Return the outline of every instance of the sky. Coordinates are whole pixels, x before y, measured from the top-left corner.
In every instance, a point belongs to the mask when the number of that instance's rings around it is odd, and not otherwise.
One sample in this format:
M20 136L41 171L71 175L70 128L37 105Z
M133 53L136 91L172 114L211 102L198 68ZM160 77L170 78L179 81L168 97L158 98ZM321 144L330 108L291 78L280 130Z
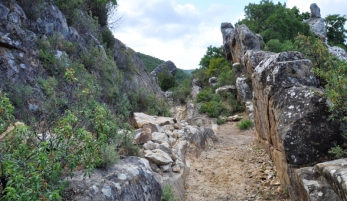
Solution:
M165 61L170 60L180 69L194 69L199 68L199 62L206 52L208 46L212 45L218 47L222 45L222 36L219 25L223 22L230 22L234 25L238 20L243 18L244 12L244 7L250 3L259 3L261 0L242 0L244 1L236 0L118 0L118 8L114 19L119 19L116 26L112 28L113 33L115 37L123 42L127 46L138 52L153 56ZM294 6L298 7L301 12L310 11L309 7L311 3L316 3L320 8L322 17L331 14L347 15L347 0L315 0L312 2L305 0L273 0L274 3L280 2L285 3L290 9Z

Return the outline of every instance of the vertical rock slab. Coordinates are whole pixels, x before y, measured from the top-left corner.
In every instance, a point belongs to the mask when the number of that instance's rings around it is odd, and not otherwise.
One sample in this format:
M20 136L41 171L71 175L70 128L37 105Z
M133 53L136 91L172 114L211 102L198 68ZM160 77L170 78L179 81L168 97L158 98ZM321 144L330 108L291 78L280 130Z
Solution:
M317 80L311 71L312 65L311 61L304 58L302 54L298 52L284 52L269 56L267 59L260 62L254 71L252 82L254 93L253 101L254 105L254 119L256 131L256 135L259 141L267 150L275 164L282 184L289 187L295 183L294 172L293 168L318 162L323 160L331 146L340 141L338 126L328 121L329 113L327 112L326 101L323 97L323 91L317 88Z
M221 29L223 40L223 51L225 56L228 61L231 61L232 59L231 51L229 45L231 37L231 35L234 29L233 25L230 23L229 23L226 22L221 24Z
M256 50L254 51L260 50L260 43L256 35L252 33L246 25L240 25L234 29L230 37L230 39L229 46L233 62L236 63L244 64L244 54L245 54L247 50Z

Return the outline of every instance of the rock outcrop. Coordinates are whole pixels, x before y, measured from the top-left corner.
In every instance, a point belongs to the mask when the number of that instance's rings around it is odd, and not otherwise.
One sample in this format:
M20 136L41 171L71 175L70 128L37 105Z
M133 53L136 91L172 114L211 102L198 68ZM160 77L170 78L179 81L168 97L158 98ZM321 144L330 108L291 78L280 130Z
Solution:
M236 27L231 34L229 46L232 57L232 61L235 63L239 63L243 65L245 63L244 60L244 54L245 54L247 50L256 50L254 51L260 50L260 43L256 35L251 32L246 25L241 25L237 27Z
M338 126L328 121L329 115L323 93L317 86L317 81L311 70L312 65L310 60L305 59L301 53L297 52L285 52L274 55L263 61L257 66L253 75L253 81L254 99L253 97L256 135L260 143L265 147L272 158L277 169L279 175L281 175L281 183L286 186L291 186L296 182L292 175L295 167L314 164L321 161L328 156L328 150L336 143L340 142L341 138L339 133ZM293 194L292 198L299 196ZM295 188L290 190L295 193Z
M164 72L166 71L169 75L169 76L173 77L175 75L177 68L173 62L171 61L167 61L163 63L158 66L150 73L153 77L157 78L157 77L160 72Z
M325 22L323 18L321 18L320 12L320 8L318 7L316 3L312 3L310 7L311 12L310 19L304 21L308 23L312 31L316 36L320 38L325 42L327 37L326 29L325 26Z
M136 200L143 201L161 200L161 188L160 184L156 179L157 175L152 171L148 161L146 159L135 157L128 157L105 170L96 169L90 177L84 177L84 172L74 172L74 178L68 179L70 186L67 200L82 200L86 201L103 200L113 200L132 201Z
M232 57L229 44L230 44L231 35L234 29L233 25L230 23L222 23L221 25L221 29L223 40L223 47L224 54L227 60L232 60Z
M189 165L186 164L185 157L188 144L194 145L198 154L204 149L209 141L216 142L218 139L215 133L211 128L191 126L187 122L183 120L178 123L171 118L163 117L157 117L146 115L142 113L134 113L134 125L140 128L139 131L145 129L151 130L150 137L145 139L152 139L141 146L143 149L143 155L150 163L151 169L157 174L156 178L161 186L168 184L173 187L176 197L182 199L184 198L185 184L185 180L189 171Z
M115 53L113 57L116 62L118 68L124 72L124 79L122 91L126 93L130 91L141 92L141 96L146 96L150 94L155 94L159 98L164 98L164 94L160 88L153 80L147 72L145 67L141 59L137 55L135 51L130 48L125 46L122 42L117 39L116 38L116 42L113 48Z
M345 161L325 161L331 158L328 152L330 148L342 142L343 140L339 129L340 125L329 120L330 115L324 93L311 69L312 65L311 61L304 58L303 54L296 52L284 52L276 54L259 50L254 34L248 34L251 42L244 37L239 40L234 40L238 27L231 34L230 44L224 51L230 51L232 56L233 70L237 71L237 81L236 85L239 97L244 103L250 116L254 115L255 133L259 143L266 149L274 163L282 185L288 189L292 200L312 200L346 200L346 188L342 185L346 174ZM311 4L311 18L307 21L317 36L326 42L326 32L323 20L320 16L320 10L316 4ZM335 55L341 59L346 60L346 52L336 47L331 48L327 45L331 54ZM247 87L246 77L252 78L252 87ZM226 38L222 28L223 40ZM244 44L252 44L245 48Z

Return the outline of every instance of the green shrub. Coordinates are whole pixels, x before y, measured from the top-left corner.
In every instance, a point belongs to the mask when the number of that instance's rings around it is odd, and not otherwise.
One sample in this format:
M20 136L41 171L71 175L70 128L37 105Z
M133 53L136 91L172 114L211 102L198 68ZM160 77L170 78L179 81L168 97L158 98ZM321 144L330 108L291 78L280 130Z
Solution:
M171 185L165 185L162 189L162 200L165 201L179 201L179 199L175 199L173 190Z
M184 103L186 102L186 98L190 95L191 91L190 82L191 84L191 79L187 78L188 79L184 79L178 86L173 89L173 98L175 101L179 101L180 103Z
M14 114L14 108L11 103L9 97L8 99L7 95L0 91L0 134L2 134L8 127L12 122L14 119L13 112Z
M176 86L175 78L174 77L169 75L168 71L163 71L158 73L158 83L160 87L163 91L167 91L172 88Z
M105 46L109 49L112 49L115 44L116 41L114 36L111 30L107 27L106 27L102 29L101 34L101 38L103 43L107 45Z
M220 118L217 119L217 124L220 125L225 123L225 120L224 120Z
M200 103L198 102L208 102L212 100L214 95L216 95L213 92L212 88L208 88L203 90L198 94L197 93L196 102Z
M338 145L335 145L337 146L331 148L328 152L329 154L333 154L335 157L336 158L341 158L345 156L347 152L347 151L343 149L343 148Z
M206 114L210 117L218 117L221 112L221 111L225 109L225 106L220 102L212 101L210 102L202 103L199 109L199 112L204 113L208 113Z
M237 127L241 130L245 130L253 126L253 122L249 119L244 119L240 121L241 122L237 124Z
M43 141L37 139L37 133L32 131L29 127L19 124L16 125L4 142L0 144L0 153L2 157L0 164L2 176L7 181L4 187L4 199L9 200L60 200L64 189L67 187L67 182L61 179L62 176L67 176L73 172L78 166L85 168L86 174L90 174L95 165L99 163L98 150L103 147L103 143L94 139L91 133L82 128L76 127L78 121L77 117L68 111L65 116L55 123L52 134L45 134L44 132L42 137ZM32 139L30 144L27 139ZM67 175L63 173L68 171Z

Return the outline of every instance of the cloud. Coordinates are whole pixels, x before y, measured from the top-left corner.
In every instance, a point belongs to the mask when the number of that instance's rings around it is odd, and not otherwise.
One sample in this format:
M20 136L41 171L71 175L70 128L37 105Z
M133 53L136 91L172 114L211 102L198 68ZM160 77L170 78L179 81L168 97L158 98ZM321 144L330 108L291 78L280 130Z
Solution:
M312 3L316 3L320 8L321 12L321 15L323 18L330 14L335 14L346 15L347 17L347 9L346 11L347 5L347 1L345 0L316 0L313 2L306 1L300 0L288 0L287 2L287 6L290 7L290 8L295 6L298 7L301 12L310 12L310 6Z
M232 16L240 16L240 14L236 15L231 7L220 4L209 4L206 10L199 10L194 4L179 4L174 0L148 0L144 1L132 0L118 0L119 5L117 15L122 16L122 22L113 32L116 38L120 39L124 43L136 51L156 57L165 60L170 60L174 62L178 68L189 69L199 68L198 63L205 53L208 45L217 46L222 45L222 36L220 30L220 26L221 22L231 22L235 23L238 19Z

